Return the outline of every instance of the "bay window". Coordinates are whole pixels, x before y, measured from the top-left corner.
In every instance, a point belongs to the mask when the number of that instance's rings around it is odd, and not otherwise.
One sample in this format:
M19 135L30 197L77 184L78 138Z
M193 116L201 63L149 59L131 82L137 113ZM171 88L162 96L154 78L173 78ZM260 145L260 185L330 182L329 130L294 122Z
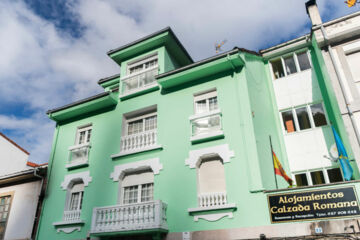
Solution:
M67 165L66 166L68 169L76 167L85 166L89 165L88 164L88 160L90 148L90 142L92 131L92 125L90 124L86 124L88 125L82 126L77 128L75 140L75 145L70 147L69 148L69 160Z

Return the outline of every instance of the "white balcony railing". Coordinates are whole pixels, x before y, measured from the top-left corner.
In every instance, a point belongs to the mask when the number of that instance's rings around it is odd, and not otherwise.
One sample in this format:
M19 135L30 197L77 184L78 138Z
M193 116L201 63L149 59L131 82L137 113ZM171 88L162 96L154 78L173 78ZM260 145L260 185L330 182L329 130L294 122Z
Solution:
M123 205L120 205L105 207L94 208L93 211L91 231L93 233L103 233L110 232L129 231L137 230L158 229L168 230L166 220L166 211L167 205L159 200L149 202Z
M153 67L125 76L121 79L122 86L122 90L121 94L124 95L141 90L142 89L154 84L156 81L155 77L158 73L158 66L153 66Z
M227 204L227 196L226 192L215 192L213 193L202 193L198 195L199 207L210 207L223 206Z
M66 210L68 211L64 211L63 220L64 222L68 222L79 221L80 219L81 210Z
M68 165L71 166L88 162L88 158L91 145L88 143L85 144L73 146L69 148L69 158Z
M218 111L214 111L216 112L210 112L206 114L203 114L198 117L196 115L192 117L191 122L192 136L198 136L204 134L208 134L222 130L221 115L222 114Z
M128 135L121 137L121 148L120 152L122 153L139 151L151 148L157 145L157 129L153 129L153 130L143 132L135 134L129 135Z

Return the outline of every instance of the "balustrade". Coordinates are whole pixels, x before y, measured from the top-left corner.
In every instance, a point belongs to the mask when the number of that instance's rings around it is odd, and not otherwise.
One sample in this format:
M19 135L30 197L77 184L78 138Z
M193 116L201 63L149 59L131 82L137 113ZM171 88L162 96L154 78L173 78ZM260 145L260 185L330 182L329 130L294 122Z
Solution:
M152 130L134 134L128 135L121 137L121 152L129 152L136 151L144 149L149 148L156 145L157 143L157 129Z
M68 211L64 211L63 220L65 222L69 222L81 220L80 219L81 210L66 210Z
M202 207L209 207L218 206L222 206L227 204L227 197L226 192L216 192L214 193L202 193L198 195L199 206Z
M110 232L125 231L137 230L152 229L162 229L167 230L166 215L166 211L167 205L158 200L144 203L129 204L125 205L120 205L105 207L94 208L93 212L91 232L94 233Z

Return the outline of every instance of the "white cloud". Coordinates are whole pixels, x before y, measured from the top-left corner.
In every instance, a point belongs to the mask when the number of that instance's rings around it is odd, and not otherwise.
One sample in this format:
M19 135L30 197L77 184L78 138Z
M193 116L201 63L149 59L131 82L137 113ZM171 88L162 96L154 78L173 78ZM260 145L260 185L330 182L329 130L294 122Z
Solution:
M279 0L275 1L262 0L256 1L248 1L228 0L224 1L206 0L192 1L188 0L176 1L155 0L151 1L117 0L106 1L94 0L68 0L67 5L84 29L80 38L75 38L62 29L56 28L53 23L38 16L21 1L4 0L0 2L0 99L3 104L16 103L23 106L32 114L26 118L0 115L0 129L11 129L13 133L12 137L30 151L33 161L47 161L49 154L54 124L44 115L46 110L89 96L102 90L95 82L99 79L119 72L119 67L105 55L107 51L170 25L196 61L215 54L214 45L215 41L228 40L223 50L228 50L235 46L256 49L269 43L275 43L308 32L309 20L305 10L304 1ZM355 10L349 9L341 1L335 0L319 0L318 4L322 14L331 12L331 16L338 17Z

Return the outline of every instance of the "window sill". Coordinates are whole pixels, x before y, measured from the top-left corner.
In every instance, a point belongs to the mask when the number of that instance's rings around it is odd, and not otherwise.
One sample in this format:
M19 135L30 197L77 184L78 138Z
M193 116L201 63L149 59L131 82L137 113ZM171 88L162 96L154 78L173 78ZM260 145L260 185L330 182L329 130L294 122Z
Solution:
M217 130L219 131L209 132L211 133L202 134L194 136L191 137L190 140L192 144L200 143L202 142L209 141L221 138L224 138L224 132L221 130Z
M230 210L235 210L237 208L235 203L230 203L232 204L228 204L220 206L203 207L189 208L188 211L190 214L195 213L205 212L210 211L223 210L232 209Z
M114 159L120 157L134 154L143 152L150 151L158 149L162 149L163 148L162 145L156 145L149 147L136 150L131 151L121 152L120 153L111 155L111 157L114 161Z
M66 164L65 167L70 170L71 169L73 169L83 167L87 167L89 164L88 159L80 161L79 161Z
M53 226L57 227L58 226L75 225L84 225L85 223L85 221L78 219L80 220L69 221L65 221L55 222L54 221Z
M124 94L120 94L119 96L120 100L124 100L140 95L157 90L159 89L159 85L155 82L153 84L140 88L134 90Z

